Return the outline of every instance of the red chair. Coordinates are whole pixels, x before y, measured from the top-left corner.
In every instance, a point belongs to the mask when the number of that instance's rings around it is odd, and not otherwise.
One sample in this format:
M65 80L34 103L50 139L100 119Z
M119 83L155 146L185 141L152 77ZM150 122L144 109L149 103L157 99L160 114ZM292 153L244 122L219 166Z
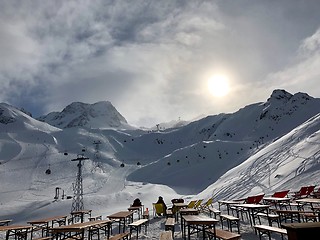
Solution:
M291 190L283 190L285 191L281 191L275 192L272 196L272 197L281 198L285 198L289 192Z
M309 196L314 192L315 186L316 185L312 185L308 186L307 192L307 196Z
M245 198L243 203L246 204L259 204L262 200L265 194L264 193L262 194L251 196L247 196L249 197ZM246 208L235 206L230 206L231 210L236 212L236 214L238 217L240 213L243 220L243 214L245 213L248 220L249 218L248 213ZM234 212L233 215L235 214Z
M248 199L245 199L244 203L249 204L259 204L262 200L265 194L259 194L261 195L250 196L246 198Z
M301 187L299 191L295 192L294 191L293 197L294 199L308 197L314 190L315 186L313 185L311 186L305 186Z

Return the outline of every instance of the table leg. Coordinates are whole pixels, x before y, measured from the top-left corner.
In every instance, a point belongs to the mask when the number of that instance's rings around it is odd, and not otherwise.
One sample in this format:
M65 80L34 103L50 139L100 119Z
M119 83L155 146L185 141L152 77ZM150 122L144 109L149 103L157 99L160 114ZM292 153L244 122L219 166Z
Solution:
M202 225L203 240L204 238L205 240L205 225Z

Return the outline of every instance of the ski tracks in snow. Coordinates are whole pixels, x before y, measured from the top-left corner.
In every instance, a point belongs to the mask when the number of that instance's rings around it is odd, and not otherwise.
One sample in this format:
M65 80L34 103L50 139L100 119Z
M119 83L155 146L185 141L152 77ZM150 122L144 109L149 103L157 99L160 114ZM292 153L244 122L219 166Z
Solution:
M106 180L98 191L102 193L111 194L117 193L121 191L125 188L126 178L127 176L137 168L135 165L126 165L125 167L121 168L121 167L110 172L109 171L109 175Z

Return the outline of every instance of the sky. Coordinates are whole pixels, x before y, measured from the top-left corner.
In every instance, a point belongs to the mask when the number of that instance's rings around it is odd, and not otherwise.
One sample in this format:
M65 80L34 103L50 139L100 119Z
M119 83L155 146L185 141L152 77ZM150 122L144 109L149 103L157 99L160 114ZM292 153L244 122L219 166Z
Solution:
M1 0L0 5L0 102L4 102L26 109L36 117L54 111L60 111L72 102L94 103L100 101L110 101L130 124L137 126L153 126L159 123L177 119L189 120L206 115L233 112L249 104L266 100L274 89L284 89L292 93L304 92L314 97L320 97L319 69L320 57L320 2L316 0L290 0L272 1L255 0L177 1L165 0L159 1L127 0L29 1ZM211 84L218 93L212 93L207 81L215 76L223 76L229 85L223 90L215 84Z

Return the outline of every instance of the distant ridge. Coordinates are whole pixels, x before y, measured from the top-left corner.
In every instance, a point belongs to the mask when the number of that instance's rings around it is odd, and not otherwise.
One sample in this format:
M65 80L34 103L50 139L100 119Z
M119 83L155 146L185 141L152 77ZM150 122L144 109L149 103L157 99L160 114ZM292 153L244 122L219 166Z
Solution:
M23 109L19 109L6 103L0 103L0 132L12 132L28 130L35 129L40 130L45 132L57 130L55 127L51 126L46 123L41 122L37 120L32 117L31 113L30 113Z
M80 102L74 102L67 106L60 112L52 112L46 115L38 117L37 119L59 128L85 127L92 128L126 128L132 129L133 127L129 126L127 121L116 109L109 101L101 101L93 104L89 104Z
M128 180L135 181L140 181L158 184L163 184L178 189L183 193L189 194L203 190L210 184L218 179L227 171L240 164L253 155L273 142L287 134L319 113L320 113L320 99L311 97L308 94L302 93L291 94L284 90L275 89L266 102L255 103L244 107L233 113L214 115L206 117L175 130L174 134L164 134L159 137L162 146L166 145L171 146L172 139L179 139L180 146L176 147L171 153L168 153L158 160L134 172L128 176ZM184 173L177 175L177 171ZM147 149L151 149L151 146L146 146ZM212 168L211 172L205 171ZM188 182L187 190L185 185Z

